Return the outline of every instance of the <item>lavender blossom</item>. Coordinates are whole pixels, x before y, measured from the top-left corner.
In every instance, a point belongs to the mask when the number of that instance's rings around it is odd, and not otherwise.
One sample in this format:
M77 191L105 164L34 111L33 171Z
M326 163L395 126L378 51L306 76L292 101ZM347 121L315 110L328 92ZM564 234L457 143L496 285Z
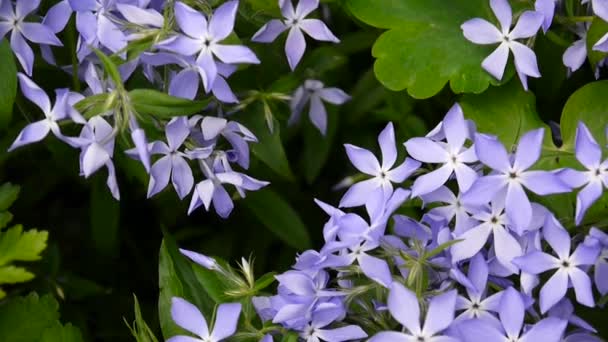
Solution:
M256 64L261 63L253 52L247 47L240 45L225 45L219 43L228 37L233 29L239 1L228 1L217 8L209 20L200 13L181 2L175 2L175 16L178 26L185 34L178 34L159 44L158 47L185 56L197 55L196 62L200 68L200 72L205 90L209 91L214 83L218 74L216 58L226 64L251 63Z
M511 161L504 147L496 138L481 134L477 134L475 140L476 153L481 162L495 170L495 173L479 178L463 196L463 201L476 205L484 205L497 196L506 196L505 209L510 222L518 231L524 231L532 220L532 207L525 192L524 187L539 195L545 195L570 191L570 187L565 184L553 173L545 171L527 171L540 158L544 129L540 128L524 134L520 139L513 161Z
M544 18L543 14L532 11L526 11L520 17L515 27L511 30L512 18L512 10L507 0L490 0L490 5L494 14L500 23L500 30L484 19L474 18L464 23L461 27L466 38L474 43L483 45L500 43L498 48L482 62L482 66L486 71L501 81L508 59L510 49L513 53L517 72L524 88L528 90L527 77L540 77L535 52L528 47L515 40L534 36L543 23Z
M369 341L374 342L417 341L428 341L439 340L436 336L444 330L452 323L457 294L455 290L447 292L432 298L429 304L424 325L421 328L420 312L418 300L415 294L406 288L398 282L394 282L391 288L388 299L388 308L392 316L407 329L409 333L383 331L373 336ZM440 340L448 342L458 340L445 336Z
M309 117L314 126L318 128L321 133L325 136L327 129L327 113L322 101L337 105L341 105L350 100L350 96L340 89L333 87L325 88L322 82L315 80L306 80L302 86L298 87L294 93L290 102L291 114L289 120L289 124L293 124L300 120L301 113L306 105L310 102Z
M253 42L268 43L273 42L282 32L289 30L285 48L285 52L291 69L295 70L305 52L306 43L303 31L312 38L319 41L325 41L337 43L340 41L321 20L315 19L306 19L307 16L319 6L319 0L300 0L294 11L292 0L279 0L279 4L284 20L274 19L270 21L257 31L252 38Z
M215 315L215 323L210 333L207 322L199 309L192 304L181 298L177 297L172 297L171 313L172 319L177 325L190 332L196 335L199 338L194 338L182 335L178 335L170 338L166 342L219 342L233 335L236 331L237 326L242 307L240 303L228 303L220 304Z
M594 264L600 252L599 247L581 244L571 253L571 243L569 234L554 217L548 217L543 229L543 237L551 247L558 257L538 251L530 253L522 257L517 258L512 261L525 271L532 274L538 274L553 269L558 269L540 291L540 304L541 312L545 313L565 296L570 282L574 286L577 302L592 308L595 304L593 297L590 278L581 267Z
M36 10L39 6L41 0L17 0L13 10L12 1L5 0L0 2L0 39L4 38L11 31L10 42L11 48L28 77L32 75L34 59L34 55L33 51L26 41L26 39L34 43L58 46L63 45L54 33L52 29L40 23L26 22L26 17Z
M412 159L408 158L400 165L394 168L397 156L397 152L393 124L389 123L378 137L378 142L380 146L382 154L382 163L380 164L374 155L369 151L353 145L347 144L345 146L347 154L352 164L360 171L365 174L372 176L373 178L354 184L344 195L340 203L340 207L353 207L365 204L369 212L374 214L382 210L386 202L393 192L392 182L401 183L415 171L419 168L420 163Z

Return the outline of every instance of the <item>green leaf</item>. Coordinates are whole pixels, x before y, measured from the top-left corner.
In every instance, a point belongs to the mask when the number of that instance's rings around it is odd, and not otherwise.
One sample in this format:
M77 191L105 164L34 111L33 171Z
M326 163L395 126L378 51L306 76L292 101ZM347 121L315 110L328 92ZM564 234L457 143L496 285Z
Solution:
M270 272L263 275L263 276L256 280L253 289L257 292L261 291L269 286L274 282L275 282L276 278L275 279L276 272Z
M90 216L91 238L96 251L106 258L117 254L119 240L118 237L120 217L120 205L118 201L114 199L106 187L104 178L96 177L93 183L90 195Z
M245 125L255 134L259 141L250 145L252 154L258 159L268 166L271 170L285 179L293 182L295 178L291 169L281 140L280 131L280 126L277 120L272 117L273 127L273 132L270 132L266 124L265 119L263 114L263 110L256 110L262 107L262 103L255 103L254 110L247 113L239 120Z
M501 87L492 87L482 94L479 95L469 94L464 95L459 102L463 109L465 117L474 121L477 127L478 132L496 135L505 145L509 149L515 146L520 136L530 130L545 126L536 111L535 97L533 93L524 91L517 80L513 80L506 85ZM545 135L545 141L551 141L550 133L546 128Z
M113 109L116 103L116 93L104 93L92 95L83 99L75 104L74 108L86 118L91 118L91 117L105 113Z
M456 240L452 240L444 243L438 246L432 250L424 254L424 259L426 260L431 259L446 249L462 241L464 241L460 239Z
M112 80L117 88L118 90L123 88L122 78L119 71L117 66L111 59L111 58L106 55L98 49L93 48L93 50L102 63L107 74Z
M0 75L3 75L0 78L0 128L5 128L9 124L12 117L14 103L17 92L17 70L11 47L6 39L2 39L0 43Z
M48 236L48 232L44 231L30 230L22 233L22 225L17 225L0 234L0 265L5 265L13 261L34 261L40 259L40 253L45 249Z
M78 342L83 341L82 337L78 329L69 324L62 326L58 320L59 316L58 310L59 306L56 300L51 295L46 295L39 297L36 293L32 293L25 297L17 297L3 303L0 307L0 324L1 340L4 342L30 342L34 341L49 342Z
M34 278L34 274L21 267L17 267L10 265L8 266L4 266L0 267L0 284L12 284L24 282L28 281Z
M228 298L225 294L226 286L226 282L223 282L215 271L210 270L203 267L194 263L192 263L193 272L201 285L213 300L217 303L221 303L226 302L227 298Z
M165 93L150 89L136 89L129 92L129 97L134 108L137 113L150 115L164 119L169 119L175 116L189 115L201 112L208 104L210 100L197 101L171 96Z
M593 70L595 70L597 64L607 56L608 56L608 53L599 51L593 50L593 46L608 32L608 23L597 17L594 17L586 36L587 56Z
M422 99L431 97L439 92L449 82L452 90L456 93L472 92L481 93L487 89L490 84L498 84L496 80L481 68L481 63L493 50L496 46L480 46L466 40L460 27L465 21L477 17L496 22L486 0L351 0L346 0L346 5L357 18L372 26L389 30L381 35L373 47L372 53L376 60L374 68L377 77L384 86L395 91L406 89L412 97ZM504 80L508 80L514 72L510 71L504 75Z
M304 173L304 177L309 184L312 184L318 176L321 170L327 161L338 126L338 118L337 111L330 109L328 111L328 123L326 135L322 135L319 130L315 127L307 120L303 123L304 146L301 161L301 168Z
M199 308L203 313L210 314L214 307L215 303L199 282L192 269L191 262L181 255L173 238L168 232L164 231L164 238L160 248L159 259L159 286L160 290L159 303L159 319L163 336L167 339L172 336L185 332L175 324L172 319L170 314L171 310L171 297L178 297L184 298Z
M18 197L20 191L20 187L18 185L14 185L10 183L4 183L0 188L0 211L6 211L14 202Z
M125 322L130 330L133 336L137 342L158 342L156 337L145 321L141 312L140 306L137 298L134 293L134 313L135 317L132 325L128 324L125 318Z
M302 250L310 248L311 243L308 231L297 213L281 196L269 189L263 189L259 191L249 193L243 203L258 219L264 226L289 245L297 249Z
M82 335L79 329L75 327L69 323L64 326L62 326L59 322L55 322L53 325L45 330L40 341L43 342L79 342L83 341Z
M574 142L578 123L583 120L600 146L606 146L606 126L608 123L608 97L608 81L598 81L590 83L579 89L575 93L571 95L564 107L560 123L564 149L574 151Z

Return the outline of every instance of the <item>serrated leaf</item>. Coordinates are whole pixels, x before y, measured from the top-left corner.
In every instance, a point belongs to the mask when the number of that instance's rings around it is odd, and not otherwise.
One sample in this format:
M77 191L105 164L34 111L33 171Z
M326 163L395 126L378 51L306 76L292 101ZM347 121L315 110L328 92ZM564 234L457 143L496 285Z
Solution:
M48 236L46 231L29 230L25 232L22 232L22 225L17 225L0 234L0 265L5 265L10 262L15 261L34 261L40 259L40 253L45 249Z
M2 341L11 342L24 342L41 341L47 329L52 329L58 322L59 317L58 310L58 303L52 296L46 295L39 297L36 293L32 293L25 297L17 297L11 299L0 306L0 331L2 335ZM46 341L56 341L47 339Z
M18 197L20 191L20 187L18 185L14 185L10 183L5 183L0 186L0 211L6 211L14 202Z
M6 39L2 39L0 43L0 75L3 75L0 78L0 128L4 128L9 124L12 117L14 103L17 92L17 68L11 47Z
M34 274L30 272L23 268L10 265L8 266L4 266L0 267L0 284L12 284L24 282L28 281L34 278Z
M269 189L262 189L262 190L250 193L242 204L251 211L265 227L290 246L300 250L304 250L310 248L311 243L308 231L295 210L278 194Z
M169 119L175 116L189 115L201 112L209 103L209 100L197 101L171 96L165 93L150 89L136 89L129 92L129 98L136 112L153 116L164 119Z
M69 323L63 326L58 322L56 322L45 330L39 342L79 342L84 341L80 330Z
M431 97L439 92L449 82L451 89L456 93L480 93L486 90L490 84L500 83L480 67L482 62L496 47L477 45L465 40L460 27L465 21L477 17L484 18L492 22L496 22L486 0L362 0L346 0L346 5L357 18L372 26L389 30L381 35L373 47L372 53L376 60L374 68L377 77L385 87L397 91L406 89L412 97L421 99ZM503 77L504 82L512 76L512 68Z

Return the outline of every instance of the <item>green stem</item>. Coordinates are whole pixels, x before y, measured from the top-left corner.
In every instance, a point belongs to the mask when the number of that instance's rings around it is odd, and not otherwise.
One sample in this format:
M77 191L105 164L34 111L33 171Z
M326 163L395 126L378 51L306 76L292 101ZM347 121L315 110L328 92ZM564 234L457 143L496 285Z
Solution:
M571 44L570 42L551 31L547 31L545 34L546 38L558 45L565 47L569 47Z

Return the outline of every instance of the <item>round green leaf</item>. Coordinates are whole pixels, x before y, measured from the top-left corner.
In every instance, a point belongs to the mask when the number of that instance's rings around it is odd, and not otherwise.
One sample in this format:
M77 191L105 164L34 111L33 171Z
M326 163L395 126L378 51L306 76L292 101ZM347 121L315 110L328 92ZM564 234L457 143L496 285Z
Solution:
M606 127L608 123L608 96L608 81L596 81L588 84L581 88L571 95L563 109L561 120L561 128L564 147L570 150L574 150L574 141L576 133L576 129L579 121L583 121L587 126L598 143L602 146L606 146Z
M467 20L478 17L495 21L486 0L363 0L347 0L346 4L357 18L374 27L390 29L381 36L373 47L373 54L377 59L375 65L376 76L385 87L397 91L406 89L412 97L421 99L431 97L436 94L449 82L452 90L457 93L480 93L486 90L490 84L498 84L496 80L481 68L481 61L490 54L495 47L477 45L465 40L460 26ZM503 76L506 81L514 72L510 71Z

